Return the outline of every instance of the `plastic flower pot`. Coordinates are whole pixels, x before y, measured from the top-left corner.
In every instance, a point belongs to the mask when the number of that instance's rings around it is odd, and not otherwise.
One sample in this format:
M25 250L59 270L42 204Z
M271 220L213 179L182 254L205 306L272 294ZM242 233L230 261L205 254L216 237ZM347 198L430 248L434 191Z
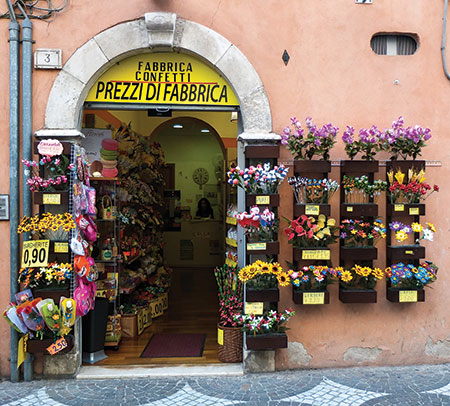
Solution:
M404 303L425 302L425 289L404 289L391 287L387 287L387 298L390 302L399 303Z
M228 327L222 326L218 323L218 329L222 331L222 344L219 343L218 354L218 358L220 362L229 363L233 363L242 362L243 356L243 332L241 331L241 327Z
M279 287L274 288L264 289L251 289L246 286L246 302L279 302Z
M344 303L377 303L377 292L373 289L343 289L340 285L339 290L339 300Z
M297 288L293 285L293 293L292 297L295 304L304 305L312 305L329 304L329 292L326 290L302 290Z
M280 333L264 334L252 335L247 333L245 334L246 348L248 350L272 350L280 348L287 348L288 342L286 333Z

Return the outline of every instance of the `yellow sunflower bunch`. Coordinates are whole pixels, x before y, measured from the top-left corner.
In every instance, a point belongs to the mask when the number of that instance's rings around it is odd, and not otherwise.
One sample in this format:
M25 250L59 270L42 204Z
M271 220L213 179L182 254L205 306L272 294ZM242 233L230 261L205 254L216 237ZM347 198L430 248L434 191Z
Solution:
M251 264L246 266L239 271L239 279L244 283L260 275L267 274L271 274L276 276L279 286L288 286L290 283L289 275L284 271L279 263L269 263L258 260Z
M65 231L69 231L75 227L75 223L71 214L70 213L58 214L53 214L48 212L43 214L41 219L39 215L31 217L26 216L22 218L18 226L17 233L32 232L39 232L43 233L48 230L57 231L60 227Z
M362 277L367 277L372 274L375 278L379 280L383 278L384 274L382 270L378 268L371 268L366 266L364 267L358 266L360 265L356 265L351 269L358 275Z

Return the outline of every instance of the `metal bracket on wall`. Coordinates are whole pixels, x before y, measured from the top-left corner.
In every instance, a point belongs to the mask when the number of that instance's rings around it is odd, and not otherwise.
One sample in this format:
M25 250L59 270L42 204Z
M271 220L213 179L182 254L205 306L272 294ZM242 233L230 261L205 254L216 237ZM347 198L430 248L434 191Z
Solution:
M355 0L355 3L358 4L372 4L372 0Z

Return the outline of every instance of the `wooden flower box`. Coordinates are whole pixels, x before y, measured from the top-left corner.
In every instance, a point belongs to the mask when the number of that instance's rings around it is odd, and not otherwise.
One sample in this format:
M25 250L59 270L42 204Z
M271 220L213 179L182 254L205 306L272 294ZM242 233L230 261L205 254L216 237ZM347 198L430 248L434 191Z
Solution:
M246 291L245 302L279 302L279 287L274 288L264 289L251 289L246 286Z
M350 203L345 203L340 205L340 213L341 217L359 217L363 216L368 217L378 217L378 205L374 203L360 203L356 204Z
M48 355L47 348L55 342L53 338L48 338L50 339L45 339L41 340L37 339L29 339L27 342L27 352L32 354L43 353ZM66 335L65 339L67 343L67 347L57 353L58 354L64 354L69 352L73 348L74 344L74 339L73 335Z
M327 173L331 172L331 161L315 160L294 160L294 173L298 174L307 173Z
M279 206L280 200L280 196L277 194L262 195L258 195L246 194L246 206L255 206L253 205L264 206L275 207Z
M246 333L245 338L246 346L247 350L272 350L280 348L287 348L288 342L286 333L263 334L255 335L251 335Z
M378 172L379 166L379 161L354 160L341 160L341 173L374 173Z
M418 245L410 245L406 246L387 246L387 255L390 260L394 262L399 261L411 259L418 259L425 258L426 254L425 247Z
M425 209L426 205L422 203L418 204L402 204L404 203L395 204L387 203L387 216L391 216L418 215L421 216L425 215L426 210Z
M279 158L280 152L280 145L250 145L245 148L245 158L268 159L275 159Z
M342 260L372 260L377 259L377 247L352 247L340 246L340 256Z
M54 289L48 288L32 288L33 298L52 299L55 303L55 304L59 306L59 302L61 297L63 296L67 298L70 297L70 293L69 289L59 288Z
M313 215L317 215L322 214L328 217L331 213L330 206L329 204L322 204L309 203L305 204L295 204L294 209L294 217L298 217L304 214L309 215L307 216Z
M331 260L331 253L329 247L293 247L293 256L294 260L298 261L305 260Z
M259 254L270 255L275 255L279 253L279 243L278 241L275 241L271 242L263 242L251 243L247 243L246 248L248 256L249 255L255 255Z
M293 288L293 303L301 305L314 305L329 304L329 293L327 290L323 291L315 290L309 290L309 291L297 289L294 285Z
M53 192L32 192L33 199L33 203L39 205L68 205L69 197L69 191L57 191Z
M339 287L339 300L344 303L377 303L377 291L370 289L355 289L349 290Z
M409 169L413 168L418 171L422 169L425 169L426 161L424 160L396 160L394 161L387 161L386 164L386 170L389 171L392 169L395 173L399 168L403 173L407 173Z
M387 298L390 302L399 303L406 303L425 302L425 289L419 289L416 290L412 289L402 289L398 288L388 287L387 290Z

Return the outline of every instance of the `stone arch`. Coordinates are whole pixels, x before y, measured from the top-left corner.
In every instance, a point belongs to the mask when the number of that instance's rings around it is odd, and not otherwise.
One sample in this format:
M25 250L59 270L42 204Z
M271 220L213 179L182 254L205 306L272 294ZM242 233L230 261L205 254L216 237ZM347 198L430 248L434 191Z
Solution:
M191 54L204 60L223 75L229 82L239 100L242 117L242 133L238 136L242 139L254 140L276 140L280 137L272 133L272 122L269 102L263 85L256 71L240 50L221 35L197 23L183 19L172 13L156 12L145 14L144 18L119 24L99 33L80 47L68 60L54 82L47 104L44 129L37 132L39 136L78 135L81 124L80 116L84 101L90 88L101 75L117 62L127 57L151 49L159 51L177 51Z

